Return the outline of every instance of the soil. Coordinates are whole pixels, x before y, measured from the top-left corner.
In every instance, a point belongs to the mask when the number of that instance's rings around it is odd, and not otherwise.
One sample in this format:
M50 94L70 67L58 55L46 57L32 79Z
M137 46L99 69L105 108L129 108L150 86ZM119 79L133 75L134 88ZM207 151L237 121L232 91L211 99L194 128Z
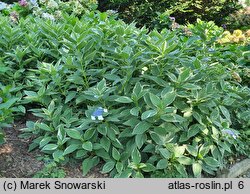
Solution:
M22 121L15 122L15 124L10 128L5 128L6 141L7 142L0 146L0 178L31 178L39 171L43 169L45 165L43 161L40 161L37 159L43 155L39 150L31 151L33 152L28 152L28 148L30 143L32 143L32 139L25 139L18 137L21 133L20 129L25 128L26 120L31 120L35 121L38 119L31 115L27 115ZM75 163L66 166L60 167L66 172L66 178L102 178L107 177L107 174L103 174L99 173L100 171L100 166L98 166L89 173L84 177L82 176L81 163Z
M36 159L38 155L42 155L38 152L40 151L28 152L28 147L31 142L31 140L27 140L19 138L20 132L19 130L26 127L24 123L20 121L20 122L15 123L12 128L9 128L5 129L6 141L6 143L0 146L0 177L13 178L23 178L32 177L35 173L36 172L42 169L44 165L43 162L39 161Z

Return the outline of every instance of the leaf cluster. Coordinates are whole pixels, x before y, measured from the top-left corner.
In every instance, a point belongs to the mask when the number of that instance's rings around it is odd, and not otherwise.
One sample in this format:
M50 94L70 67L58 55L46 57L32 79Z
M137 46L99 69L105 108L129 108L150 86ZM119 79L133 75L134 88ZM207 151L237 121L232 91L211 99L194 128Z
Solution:
M63 15L64 19L58 22L29 17L25 19L21 19L18 25L11 24L5 16L0 18L0 61L2 73L0 79L3 83L23 87L19 92L22 97L22 105L32 105L31 112L42 119L36 122L28 121L23 131L25 137L37 136L29 147L30 151L37 148L52 156L54 161L65 163L73 159L82 161L83 176L87 174L95 165L102 164L102 173L109 173L111 177L147 177L163 175L168 175L172 177L200 177L202 173L214 174L217 169L225 164L225 158L240 149L243 155L248 145L246 139L249 132L249 121L250 93L246 83L240 83L231 76L231 72L236 67L232 64L239 63L239 67L246 67L248 63L248 52L244 52L245 47L223 47L202 29L196 31L194 26L194 35L190 37L167 30L159 32L155 30L150 32L145 28L139 29L133 24L127 25L122 21L109 18L107 13L92 12L79 19L73 16ZM99 106L109 111L103 114L104 120L92 120L91 115ZM226 130L236 135L236 140L232 135L222 132Z

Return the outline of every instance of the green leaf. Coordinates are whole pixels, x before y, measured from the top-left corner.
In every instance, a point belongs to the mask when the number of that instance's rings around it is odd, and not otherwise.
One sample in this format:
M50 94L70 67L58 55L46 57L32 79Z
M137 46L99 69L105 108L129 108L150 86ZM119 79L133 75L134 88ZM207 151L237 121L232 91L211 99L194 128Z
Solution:
M133 128L141 121L138 119L133 117L133 118L130 119L123 123L123 124L132 128Z
M200 163L197 162L192 164L192 169L195 177L196 177L200 178L201 176L202 167Z
M89 141L87 141L82 144L82 148L88 151L92 151L93 147L92 143Z
M207 157L202 160L208 165L212 167L218 167L219 166L219 162L215 159L211 157Z
M116 33L121 36L124 35L124 27L123 26L119 26L117 27L116 28Z
M174 148L174 153L175 157L179 157L183 156L183 155L185 151L185 146L177 146L175 147Z
M188 83L184 83L186 84L182 85L182 88L189 90L194 90L203 89L199 86L194 84Z
M99 157L95 156L97 157L90 158L86 158L82 163L82 168L83 176L87 176L85 175L95 166L99 163Z
M187 148L186 148L189 153L193 156L196 157L198 153L198 148L194 146L190 145L187 145Z
M176 169L182 176L182 178L187 178L188 176L188 174L187 174L185 166L181 164L174 164L174 165Z
M67 93L69 94L67 95L65 100L65 104L72 100L76 95L78 93L74 91L71 91Z
M110 160L111 159L109 153L107 152L103 149L98 149L100 150L96 150L95 153L95 154L105 160Z
M159 107L160 107L161 103L161 101L159 97L154 94L150 93L149 96L151 101L154 106Z
M232 153L229 143L225 142L219 142L220 147L222 147L222 148L230 153Z
M25 114L26 112L26 108L24 106L20 105L19 104L18 108L21 112Z
M135 175L135 178L144 178L143 174L141 172L137 171Z
M82 172L84 177L90 170L93 166L92 161L91 163L92 158L86 158L82 163Z
M192 125L190 128L189 126L188 132L188 136L187 134L188 138L189 138L194 136L200 132L201 130L199 124L196 124Z
M164 104L164 106L168 106L169 105L175 100L176 96L176 92L174 91L172 92L170 92L166 94L162 97L162 100Z
M11 99L10 99L4 103L0 104L0 109L9 109L13 104L14 106L14 103L19 99L17 98L13 98Z
M139 114L140 108L139 107L135 107L130 110L130 114L134 116L138 116Z
M135 164L139 164L141 161L141 155L139 151L137 150L139 149L134 149L132 153L132 160Z
M103 136L100 141L101 146L108 152L110 148L111 143L109 139L107 137Z
M156 167L153 165L149 163L145 163L145 166L141 168L143 170L141 171L148 172L152 172L156 170Z
M141 119L144 120L151 117L155 116L157 113L157 111L155 110L150 110L143 112L141 116Z
M55 109L55 102L56 101L52 100L48 107L48 111L52 113Z
M162 139L158 134L154 132L150 132L150 135L151 137L157 145L163 145L164 143Z
M181 136L180 134L179 142L184 142L190 139L188 138L187 133L186 131L185 131L183 132L182 132Z
M24 91L24 92L27 96L28 98L32 97L30 98L38 97L37 93L33 91Z
M102 169L101 173L107 173L111 171L111 169L112 171L115 166L115 162L114 161L110 161L106 163L105 164Z
M44 95L46 90L45 86L42 86L37 93L39 97L43 96Z
M28 152L32 151L33 150L37 147L38 147L38 144L36 143L31 143L29 146Z
M87 153L87 151L85 150L78 150L76 153L76 158L80 158L84 157Z
M122 96L120 97L115 100L116 102L125 103L130 103L134 101L130 98L126 96Z
M124 169L121 174L116 177L120 178L129 178L132 174L132 169L130 168L126 168L128 169Z
M165 114L161 116L161 119L167 122L173 122L176 123L174 122L179 123L186 121L184 120L186 119L181 116L177 114Z
M57 162L61 161L59 160L64 160L63 153L63 151L61 150L57 150L51 155L53 155L53 159Z
M180 128L179 128L173 124L171 123L164 123L164 127L167 132L170 133L168 132L175 133L177 132L180 131Z
M147 135L145 134L137 134L135 137L135 141L138 149L140 149L143 145L147 139Z
M46 130L44 131L49 131L50 132L54 130L47 125L48 124L42 123L36 123L36 126L40 128L41 129Z
M177 83L177 76L176 78L175 74L169 72L165 75L167 75L171 81L175 83L176 81Z
M220 109L222 113L231 124L231 122L230 114L228 110L228 109L223 106L219 106Z
M194 162L193 161L191 158L184 156L180 157L176 160L181 164L186 165L190 165Z
M141 76L147 79L151 80L158 84L160 86L166 87L168 84L169 83L164 80L158 77L154 76L152 76L144 74L145 75Z
M107 80L103 79L97 84L97 90L101 93L103 93L105 91L106 87L106 81Z
M95 133L96 131L97 130L93 128L89 128L89 129L85 131L84 135L84 139L87 140L91 139Z
M178 78L179 83L180 82L184 82L188 80L191 76L192 75L189 69L187 69L182 72L181 73Z
M79 131L75 129L66 129L66 132L68 136L74 139L79 139L80 140L81 139L81 135Z
M196 112L193 112L193 115L196 120L201 124L203 125L202 118L200 114Z
M133 94L137 96L138 97L139 97L141 92L142 92L142 87L140 83L138 82L137 82L133 89Z
M58 128L57 136L58 140L62 141L66 138L66 134L65 130L62 125L60 125L56 128Z
M199 153L203 158L210 150L210 145L204 144L202 146L201 145L199 149Z
M40 141L39 146L41 148L43 147L50 142L52 138L50 137L45 137Z
M142 134L146 131L151 127L151 124L150 124L145 121L141 121L143 122L139 122L135 127L133 130L132 134Z
M101 13L99 13L100 21L104 21L108 18L108 14L105 12Z
M168 160L166 159L162 159L160 160L159 160L156 166L156 168L160 170L160 169L164 169L167 168L168 164Z
M71 144L73 145L69 145L64 151L63 154L64 156L73 152L79 148L79 144Z
M121 156L119 152L116 148L113 147L112 150L112 157L117 161L119 161Z
M116 166L116 169L119 174L122 173L122 172L124 168L124 167L123 163L119 162L117 162L115 168Z
M122 143L116 138L116 140L114 141L112 141L112 145L116 147L116 148L123 149L124 147Z
M98 132L103 135L106 136L107 132L107 127L103 125L98 125L97 128Z
M169 159L171 155L169 151L168 150L164 148L160 148L159 151L163 158L164 156L165 159Z
M58 147L58 145L54 144L48 144L42 148L42 151L49 151L56 150Z

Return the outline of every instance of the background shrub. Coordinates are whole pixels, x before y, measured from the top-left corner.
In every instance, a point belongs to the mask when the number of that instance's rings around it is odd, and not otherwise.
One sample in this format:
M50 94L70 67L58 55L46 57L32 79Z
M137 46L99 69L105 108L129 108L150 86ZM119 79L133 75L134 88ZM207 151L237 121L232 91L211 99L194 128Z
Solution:
M238 11L229 15L225 20L226 26L229 29L239 29L246 30L250 29L250 5L246 7L245 8Z
M137 1L133 0L103 0L99 2L99 10L103 11L105 10L112 9L118 11L120 18L129 23L129 22L136 21L138 26L146 25L147 27L152 28L159 22L158 13L162 13L166 12L167 14L172 16L176 18L176 22L180 24L184 24L188 22L193 23L198 18L205 21L215 21L216 24L219 25L223 24L223 19L230 14L242 7L238 4L238 0L232 0L226 1L222 0L218 1L214 0L210 1L204 0L199 1L193 0L184 1L182 0L163 0L159 1L149 0L141 0Z
M18 0L1 0L1 2L4 2L10 4L16 2L18 2Z

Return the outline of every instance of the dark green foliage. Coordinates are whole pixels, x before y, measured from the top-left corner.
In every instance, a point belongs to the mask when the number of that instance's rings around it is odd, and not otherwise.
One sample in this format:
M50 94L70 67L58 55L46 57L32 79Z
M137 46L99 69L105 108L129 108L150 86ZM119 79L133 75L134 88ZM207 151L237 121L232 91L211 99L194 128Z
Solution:
M223 18L227 16L242 7L238 4L238 0L230 0L226 1L222 0L219 1L215 0L210 1L206 0L161 0L157 1L153 0L100 0L99 3L99 10L103 11L110 9L115 10L119 12L119 17L128 22L136 21L137 25L141 27L145 25L150 28L154 28L160 21L160 19L157 14L166 12L169 15L173 16L179 24L184 24L188 22L193 23L195 22L197 18L201 19L205 21L214 21L220 26L223 22Z
M226 27L229 29L239 29L246 30L250 29L250 6L247 7L229 15L225 20Z
M10 4L16 2L18 2L18 0L1 0L1 2L4 2Z

